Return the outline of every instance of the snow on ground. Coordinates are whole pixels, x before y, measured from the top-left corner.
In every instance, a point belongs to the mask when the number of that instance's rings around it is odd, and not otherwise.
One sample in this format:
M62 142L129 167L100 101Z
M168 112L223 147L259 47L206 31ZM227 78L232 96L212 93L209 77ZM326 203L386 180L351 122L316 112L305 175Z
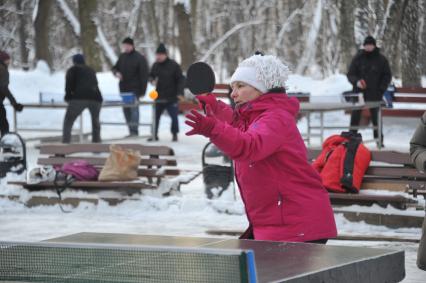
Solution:
M220 199L208 200L205 196L202 175L187 185L182 185L180 194L164 198L153 195L143 195L138 199L128 200L116 206L110 206L103 202L97 205L82 202L77 208L63 207L71 213L62 213L58 206L46 206L27 208L21 203L32 196L25 190L6 184L6 179L18 179L23 177L9 175L0 182L0 195L20 195L20 202L0 198L0 240L35 241L84 231L99 232L199 236L206 236L206 230L243 230L247 225L244 209L238 194L230 187ZM11 90L20 102L38 102L40 91L63 95L65 73L61 72L50 74L40 66L36 70L28 72L11 70ZM171 146L175 151L179 169L201 170L201 151L208 139L201 137L186 137L183 133L189 130L180 117L181 132L178 143L171 143L170 122L169 116L163 116L159 132L160 141L152 144ZM314 101L340 101L338 94L351 88L343 75L335 75L323 80L316 80L296 75L292 75L288 84L290 91L310 91ZM342 215L335 215L339 233L347 235L377 235L410 238L420 238L421 228L410 228L390 229L385 227L347 221ZM417 122L415 119L384 119L385 148L407 151L409 142ZM334 245L346 245L380 247L406 250L407 277L404 282L420 282L426 274L415 267L415 260L417 244L407 243L330 241ZM18 116L20 125L36 128L40 127L61 129L64 111L49 110L48 116L45 110L26 109ZM128 133L126 127L104 126L102 130L102 138L108 142L146 142L145 138L119 139ZM104 96L118 98L117 80L109 73L102 73L97 76ZM349 125L349 117L341 112L334 112L325 114L325 123L332 125ZM101 121L124 121L121 109L115 108L101 111ZM352 206L347 209L413 215L422 215L417 211L397 211L391 208L384 209L377 207L367 208ZM35 165L37 157L36 142L28 142L28 162L30 168ZM151 117L150 107L144 107L141 112L141 121L150 121ZM91 196L86 193L67 190L63 196ZM85 131L90 131L89 113L85 113ZM371 130L366 130L361 132L366 140L373 138ZM306 119L302 118L298 126L303 133L306 127ZM141 134L145 135L149 134L149 128L141 128ZM39 192L34 194L56 196L51 192ZM21 133L27 138L39 133L35 132L31 133ZM320 146L319 140L313 140L313 146ZM8 118L12 121L11 111L8 107ZM326 136L336 132L326 131ZM375 148L375 144L368 144L370 148Z

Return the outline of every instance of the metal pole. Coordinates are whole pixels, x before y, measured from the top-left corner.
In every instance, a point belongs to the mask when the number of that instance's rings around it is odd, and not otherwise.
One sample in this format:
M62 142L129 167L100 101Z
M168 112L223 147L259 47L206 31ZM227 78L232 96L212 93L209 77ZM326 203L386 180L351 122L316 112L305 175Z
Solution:
M378 107L378 139L379 137L378 146L379 150L381 149L383 145L382 142L382 127L383 123L382 118L382 111L381 102Z
M80 123L79 132L79 142L82 143L83 143L84 136L83 133L83 114L82 112L79 118L79 125Z
M311 144L311 126L310 121L311 113L309 110L307 113L307 142L309 147Z
M322 146L324 138L323 135L324 137L324 120L323 122L324 117L324 113L322 110L320 113L320 141Z
M13 113L14 121L14 131L17 132L18 132L17 123L17 112L12 106L14 113L13 111L14 115Z
M155 135L156 121L156 104L155 100L152 104L152 115L151 132L151 136L153 140L155 139Z

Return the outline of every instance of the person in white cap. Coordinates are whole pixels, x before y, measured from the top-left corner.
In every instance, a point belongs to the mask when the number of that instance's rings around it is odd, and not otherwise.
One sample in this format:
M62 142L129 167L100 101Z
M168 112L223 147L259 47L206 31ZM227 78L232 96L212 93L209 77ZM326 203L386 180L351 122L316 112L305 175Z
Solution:
M296 125L296 117L300 105L296 98L289 98L285 93L285 86L289 73L289 68L274 56L253 55L240 63L231 78L232 98L236 104L235 110L224 103L216 100L214 95L210 94L196 97L205 106L207 115L203 115L194 110L187 116L186 124L192 128L186 135L199 134L209 138L215 145L235 162L235 174L250 226L240 238L260 240L326 243L328 239L336 237L337 233L334 217L327 190L322 186L320 177L308 162L307 151Z

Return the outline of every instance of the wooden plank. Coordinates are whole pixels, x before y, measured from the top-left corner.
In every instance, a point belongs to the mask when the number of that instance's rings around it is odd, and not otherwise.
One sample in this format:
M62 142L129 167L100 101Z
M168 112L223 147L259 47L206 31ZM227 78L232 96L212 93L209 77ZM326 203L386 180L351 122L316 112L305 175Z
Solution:
M147 169L141 168L139 169L138 170L138 176L145 177L160 177L173 176L177 176L180 174L180 170L176 169Z
M94 153L98 153L109 152L110 144L98 144L91 143L87 144L55 144L41 145L39 148L41 154L48 154L61 156L78 153L87 152ZM173 150L169 147L165 146L147 146L139 144L116 144L126 149L131 149L139 151L141 155L166 155L170 156L174 154Z
M409 155L410 154L405 152L391 151L385 151L373 150L372 152L371 150L372 156L372 161L385 162L391 164L398 164L407 165L411 167L412 167L412 164Z
M418 87L397 87L395 90L396 93L409 93L422 94L426 94L426 88Z
M426 96L422 97L416 96L401 96L395 95L394 99L393 100L394 103L426 103ZM388 108L383 109L384 110ZM394 109L397 110L399 109ZM392 107L391 109L393 109Z
M413 199L404 197L405 196L399 195L393 195L363 194L358 194L336 193L329 193L330 199L332 199L339 200L337 199L346 200L368 201L381 201L390 202L411 203L417 203L417 201Z
M423 113L425 112L425 110L417 109L400 109L388 108L382 110L382 116L397 117L405 117L418 118L422 117Z
M149 184L145 182L135 181L106 182L96 181L75 181L67 187L71 188L100 189L118 189L122 188L129 189L156 189L157 187L153 185ZM47 188L54 189L56 186L51 182L42 182L38 184L27 184L26 182L18 181L12 181L7 184L19 185L30 190L43 190Z
M76 156L70 157L42 157L37 160L37 164L42 165L63 165L64 163L76 160L85 160L89 162L89 163L93 165L104 166L106 159L106 157L98 157ZM158 159L151 158L147 159L143 158L145 159L141 159L140 164L142 166L177 166L176 160Z
M378 176L385 177L391 177L393 176L398 178L405 177L415 177L419 179L417 180L422 180L422 179L426 180L426 176L425 174L418 171L414 168L408 167L401 167L379 166L372 166L370 165L366 172L366 176L363 178L367 177L372 176L380 177Z
M335 208L333 213L338 213L342 214L348 220L352 222L358 222L363 221L368 224L383 226L394 229L397 228L418 228L422 227L424 217L416 216L403 215L391 214L386 214L366 212L348 211L341 209Z

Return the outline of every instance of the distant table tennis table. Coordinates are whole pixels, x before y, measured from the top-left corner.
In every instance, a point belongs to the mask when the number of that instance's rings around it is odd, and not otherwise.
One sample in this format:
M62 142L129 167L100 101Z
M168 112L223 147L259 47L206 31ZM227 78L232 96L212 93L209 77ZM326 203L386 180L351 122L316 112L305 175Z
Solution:
M155 106L156 102L152 101L140 101L136 104L126 104L122 102L114 101L104 101L102 105L102 109L108 108L137 107L144 105L148 105L152 106L152 114L151 123L138 123L139 126L149 126L151 136L155 135L154 134L155 128ZM23 103L24 109L66 109L68 105L66 103L53 101L53 102ZM37 129L21 127L18 126L18 113L14 108L14 122L13 124L15 132L22 131L32 131L51 132L58 131L62 132L62 129L53 129L37 128ZM84 138L83 125L83 114L78 117L78 121L79 126L75 128L80 142L82 142ZM100 125L127 125L127 122L108 122L100 121ZM61 123L62 127L62 120Z
M354 282L373 283L401 281L405 277L404 251L398 251L357 247L348 247L313 244L258 241L217 238L203 238L102 233L80 233L51 239L33 245L44 245L42 250L35 249L15 261L22 265L17 273L24 272L26 264L31 268L31 275L37 278L34 270L42 270L38 279L53 275L64 265L70 269L87 266L101 259L105 262L100 271L87 269L82 276L88 276L85 280L79 281L73 277L72 271L67 273L68 278L60 282L225 282L341 282L350 283ZM15 246L0 243L0 281L10 268L10 260L6 261L8 248ZM131 254L131 251L141 249L159 249L158 254L148 253L149 262L137 262L138 254ZM68 245L79 248L91 246L93 250L88 254L90 260L79 259L77 254ZM46 246L54 249L59 247L66 248L61 257L48 255ZM240 256L237 262L228 260L231 255L237 254L240 250L245 257L243 262ZM98 281L89 281L89 271L96 274ZM112 250L99 257L99 250L107 247ZM185 254L171 255L163 251L184 251ZM41 263L48 258L51 271L46 272L46 263ZM236 265L237 275L232 270L232 264ZM122 249L121 253L114 255L115 249ZM26 263L32 256L35 263ZM125 268L134 270L135 274L129 271L123 272ZM159 274L152 274L156 269L160 270ZM127 278L119 277L121 271ZM115 275L119 278L107 280ZM204 253L208 253L210 257L205 257ZM30 282L29 278L23 278Z
M362 129L367 128L376 129L373 125L370 127L360 127L362 126L354 127L350 127L349 125L329 126L324 125L324 112L340 111L344 111L348 110L350 111L375 108L378 108L378 124L377 128L378 132L378 136L380 137L382 133L382 103L380 102L353 103L345 102L327 103L329 102L300 102L300 112L307 114L307 129L306 138L309 147L311 140L311 136L319 136L322 145L324 138L324 130L329 129L341 130L358 129ZM311 114L319 111L320 117L319 126L313 126L311 119ZM319 129L320 131L319 135L311 133L313 129ZM382 147L382 142L380 138L377 140L379 149Z

